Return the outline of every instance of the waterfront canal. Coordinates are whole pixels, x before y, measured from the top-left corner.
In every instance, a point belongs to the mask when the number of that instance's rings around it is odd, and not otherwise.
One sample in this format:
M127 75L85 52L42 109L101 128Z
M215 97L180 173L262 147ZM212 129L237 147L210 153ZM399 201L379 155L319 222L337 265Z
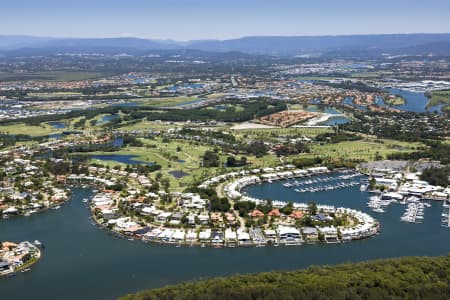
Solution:
M20 217L0 220L0 240L20 241L25 240L33 241L37 239L45 244L42 259L27 273L20 273L14 277L0 280L0 290L4 299L113 299L120 295L140 290L204 277L274 270L288 270L321 264L332 264L408 255L443 255L450 252L450 229L440 226L441 204L437 202L425 210L425 221L421 224L401 223L400 219L405 207L401 205L391 205L385 214L370 213L381 222L381 235L372 238L340 244L324 244L284 247L259 247L223 249L167 246L131 241L114 236L92 224L89 209L82 199L93 195L90 189L74 188L72 199L58 210L53 210L28 217ZM301 194L282 186L282 182L252 186L244 189L249 195L266 199L289 200L304 202L313 200L318 203L355 208L365 211L368 194L360 191L358 186L326 192L306 193Z

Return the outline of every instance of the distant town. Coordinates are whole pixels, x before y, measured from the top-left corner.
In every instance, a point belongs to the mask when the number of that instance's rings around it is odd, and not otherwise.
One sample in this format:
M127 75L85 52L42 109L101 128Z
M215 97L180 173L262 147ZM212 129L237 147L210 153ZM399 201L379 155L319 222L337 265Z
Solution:
M323 263L329 264L406 255L442 255L448 253L450 194L450 65L448 55L440 54L383 53L379 54L335 53L282 55L262 53L192 51L186 49L116 52L109 50L102 53L69 51L40 55L13 54L15 50L0 57L0 272L5 278L0 284L14 284L17 276L34 283L48 275L60 287L66 275L96 284L99 277L119 287L118 279L128 284L138 277L151 278L162 263L173 262L183 277L294 268Z

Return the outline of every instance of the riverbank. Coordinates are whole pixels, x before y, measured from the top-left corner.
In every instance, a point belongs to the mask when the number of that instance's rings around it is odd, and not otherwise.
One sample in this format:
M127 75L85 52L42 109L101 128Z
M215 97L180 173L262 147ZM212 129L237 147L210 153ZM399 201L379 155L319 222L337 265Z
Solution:
M171 298L182 299L313 299L319 295L324 299L340 299L378 297L385 299L399 298L448 299L450 268L450 255L442 257L413 257L374 261L354 264L347 264L330 267L316 267L301 271L287 272L274 272L246 275L237 275L223 278L205 279L127 295L118 299L122 300L138 300L167 299Z

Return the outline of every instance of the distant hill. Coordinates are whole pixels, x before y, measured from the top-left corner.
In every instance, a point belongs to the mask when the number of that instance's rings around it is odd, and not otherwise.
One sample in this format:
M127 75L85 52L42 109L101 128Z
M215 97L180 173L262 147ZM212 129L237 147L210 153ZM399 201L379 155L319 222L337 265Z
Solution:
M39 53L72 52L103 52L107 53L130 52L138 52L154 50L176 50L185 49L215 52L228 52L233 51L254 54L265 54L292 55L314 53L326 54L331 53L367 53L373 55L378 55L382 53L401 54L420 54L424 55L432 53L438 55L450 55L447 49L450 42L450 34L392 34L388 35L352 35L330 36L267 36L247 37L225 40L203 40L184 42L180 42L168 40L156 40L133 38L53 38L18 36L0 36L0 52L15 53L24 53L24 48L26 54L35 51Z
M142 292L122 297L120 300L136 300L171 299L175 300L238 299L242 300L309 299L333 300L348 299L448 299L450 291L450 256L429 258L424 257L392 259L361 263L340 265L336 266L312 267L306 270L289 272L273 272L250 275L242 275L190 282Z
M238 51L251 53L276 54L297 54L313 52L344 51L362 51L375 51L397 52L401 50L407 51L408 48L437 42L450 41L450 34L398 34L394 35L359 35L337 36L301 36L283 37L279 36L265 37L246 37L238 39L221 41L199 41L193 42L188 46L208 51Z

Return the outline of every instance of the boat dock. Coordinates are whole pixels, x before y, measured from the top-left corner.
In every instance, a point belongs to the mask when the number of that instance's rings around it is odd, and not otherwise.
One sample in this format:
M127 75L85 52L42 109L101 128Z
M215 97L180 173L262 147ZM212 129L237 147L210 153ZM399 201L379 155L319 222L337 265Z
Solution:
M450 228L450 205L446 202L448 201L444 201L443 206L443 211L441 215L442 217L442 226Z

